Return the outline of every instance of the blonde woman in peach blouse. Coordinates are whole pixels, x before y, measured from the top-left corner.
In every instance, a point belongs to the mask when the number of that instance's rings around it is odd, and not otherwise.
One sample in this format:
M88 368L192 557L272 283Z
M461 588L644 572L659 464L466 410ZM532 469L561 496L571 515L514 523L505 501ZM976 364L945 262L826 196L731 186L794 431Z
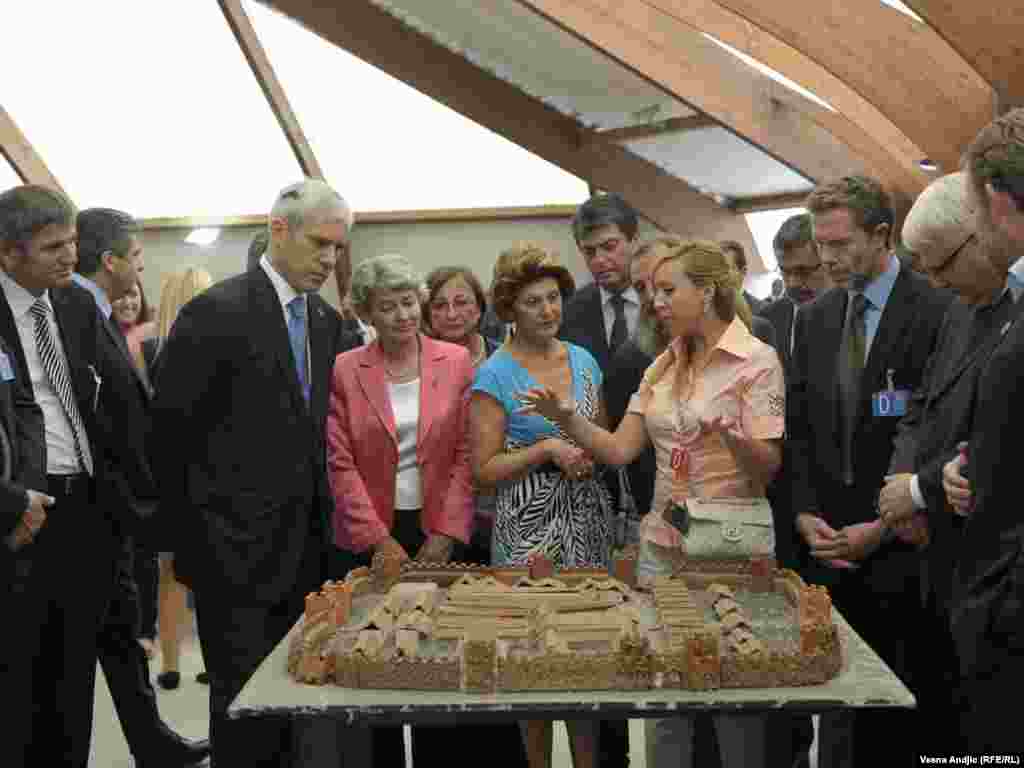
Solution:
M641 534L648 567L655 572L666 572L686 548L682 533L673 526L671 513L691 497L759 497L780 467L784 416L784 386L781 366L775 351L749 333L750 310L742 296L742 280L716 243L697 241L659 244L653 272L654 308L664 327L672 328L673 344L651 364L615 434L575 415L572 404L541 388L522 393L527 408L552 420L600 462L616 466L631 463L651 441L655 448L657 471L652 509L642 522ZM757 715L725 715L715 717L724 768L756 768L765 764L765 721ZM690 766L692 736L689 716L649 722L646 726L648 766Z

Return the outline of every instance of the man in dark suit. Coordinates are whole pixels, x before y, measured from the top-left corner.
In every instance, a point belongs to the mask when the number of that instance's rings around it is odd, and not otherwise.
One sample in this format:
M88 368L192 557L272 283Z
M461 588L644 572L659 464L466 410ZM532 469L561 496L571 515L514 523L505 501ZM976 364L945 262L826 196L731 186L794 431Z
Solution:
M100 317L90 293L70 283L76 257L74 209L61 194L39 186L21 186L0 194L0 258L5 272L0 276L0 334L14 353L17 375L30 383L45 418L47 490L56 500L32 546L30 567L19 592L24 604L15 614L24 625L23 661L31 667L31 694L15 708L9 744L14 764L86 766L89 756L98 636L113 590L121 534L141 529L138 512L143 502L153 502L153 483L143 456L144 407L121 360L104 338Z
M1024 401L1020 396L1024 363L1024 327L1018 315L1014 322L1004 324L998 331L1000 337L978 381L975 401L976 413L964 468L962 459L953 461L946 468L947 495L951 473L968 472L974 495L968 507L957 497L953 507L968 514L955 566L951 610L952 629L970 706L968 734L969 752L977 754L1024 754L1024 734L1012 703L1024 676L1024 556L1017 455L1024 421ZM1016 109L998 118L979 133L967 150L965 162L973 196L979 207L980 236L990 248L990 256L995 266L1008 268L1007 290L1019 306L1024 288L1024 214L1024 110Z
M576 292L565 304L560 337L588 350L594 357L602 371L607 372L614 351L630 337L635 330L640 311L640 301L629 281L629 263L638 232L638 215L629 203L616 193L595 195L578 208L572 223L574 239L594 279L593 283Z
M805 213L789 217L782 225L773 239L773 247L785 284L785 293L771 302L763 305L759 315L771 322L775 330L776 346L784 370L788 371L794 338L793 330L795 317L799 307L813 300L828 288L828 280L814 241L810 215Z
M920 614L917 585L917 555L912 546L894 539L876 515L876 502L888 469L898 418L873 414L872 399L883 390L913 391L918 388L949 301L918 275L902 268L888 246L894 216L886 193L874 179L852 176L817 187L808 199L816 243L836 287L798 312L787 409L792 510L807 553L804 575L809 582L828 585L834 602L853 626L898 675L909 681L912 646L904 641L913 634L915 617ZM912 723L901 714L861 711L855 717L854 748L858 764L901 764L910 759L911 734L905 732ZM822 717L827 742L829 718ZM886 740L877 738L884 728Z
M979 374L999 337L1000 328L1010 319L1015 305L1005 289L1006 269L995 269L977 235L976 206L971 204L966 173L954 173L936 180L918 197L903 226L903 240L919 269L938 287L951 289L959 296L948 311L922 383L900 425L886 483L880 494L879 511L886 524L896 527L899 537L922 548L921 573L922 620L916 635L929 644L929 674L917 676L918 732L928 734L918 746L920 754L962 754L966 749L961 724L964 707L959 680L959 666L949 628L949 608L953 564L959 550L963 518L955 514L946 502L941 482L942 466L958 453L958 443L969 438L975 415L974 401Z
M269 219L270 245L256 268L215 285L183 308L166 343L156 383L151 454L161 490L161 512L176 531L173 542L177 575L195 594L200 644L210 677L211 734L215 762L224 765L277 765L289 758L290 731L271 722L228 721L227 709L259 664L289 630L303 610L305 594L319 588L325 576L324 559L332 544L334 505L326 477L325 425L330 377L336 354L359 344L342 330L340 316L315 293L333 272L338 253L348 242L353 215L345 201L324 182L308 179L281 191Z
M183 739L165 724L159 714L154 690L150 680L147 654L138 641L140 618L139 590L134 578L136 550L131 536L123 535L117 585L98 640L99 659L127 741L138 768L153 766L181 767L200 763L209 753L208 741L194 744ZM78 262L73 280L92 294L103 320L102 327L104 340L115 349L113 355L120 355L131 380L137 398L144 403L147 417L150 397L148 385L133 362L120 326L111 318L112 303L128 294L137 283L144 266L142 246L137 235L138 226L132 217L120 211L96 208L82 211L77 216Z

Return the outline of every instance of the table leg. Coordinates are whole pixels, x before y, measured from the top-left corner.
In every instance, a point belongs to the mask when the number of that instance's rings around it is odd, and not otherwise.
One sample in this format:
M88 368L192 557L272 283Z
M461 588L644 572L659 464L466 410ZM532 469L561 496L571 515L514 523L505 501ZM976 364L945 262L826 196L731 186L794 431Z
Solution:
M853 710L837 710L820 714L817 738L818 756L818 768L853 768L854 762L853 724L855 715Z
M294 768L372 768L372 729L367 727L350 726L342 725L327 718L299 718L294 723Z

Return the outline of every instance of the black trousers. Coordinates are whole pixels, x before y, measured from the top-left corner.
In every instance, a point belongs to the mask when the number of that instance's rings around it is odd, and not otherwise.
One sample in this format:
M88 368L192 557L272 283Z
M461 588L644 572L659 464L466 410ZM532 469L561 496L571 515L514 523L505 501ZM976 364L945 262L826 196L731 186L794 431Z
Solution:
M139 592L134 584L133 549L131 542L126 541L118 562L118 576L115 590L97 641L98 658L129 748L137 760L156 763L179 747L179 736L162 721L159 713L155 693L150 680L148 660L138 641L140 621Z
M54 766L86 768L90 750L97 651L97 640L114 584L118 540L113 522L95 501L94 483L85 476L73 483L51 481L47 491L57 501L47 512L47 520L35 539L18 554L17 580L6 586L12 613L8 614L6 650L0 671L4 679L4 698L8 703L2 750L3 766Z
M157 632L159 592L159 568L158 553L145 547L135 546L133 554L133 570L134 580L137 587L139 620L138 636L142 638L155 639Z
M210 680L210 736L215 766L291 766L292 734L290 723L282 718L249 718L229 720L226 715L230 705L260 664L288 632L303 612L305 595L319 589L323 582L324 552L321 538L311 532L295 584L289 593L276 603L255 602L244 590L194 591L200 644Z

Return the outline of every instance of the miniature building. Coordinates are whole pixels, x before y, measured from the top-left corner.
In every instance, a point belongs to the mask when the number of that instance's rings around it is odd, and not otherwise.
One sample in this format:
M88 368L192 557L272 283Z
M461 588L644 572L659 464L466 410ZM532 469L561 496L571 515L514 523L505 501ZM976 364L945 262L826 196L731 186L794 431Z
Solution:
M831 609L831 599L826 588L821 586L813 585L804 587L801 591L798 609L800 624L832 624Z
M773 580L777 564L774 558L769 556L756 556L751 559L751 591L756 592L771 592L774 588Z
M463 642L463 658L464 686L467 691L487 692L495 690L497 643L496 628L486 622L474 626L466 632Z
M554 576L555 571L553 561L544 554L536 553L529 558L529 578L536 581Z
M396 584L401 576L403 561L397 556L384 552L377 552L372 559L371 573L375 588L381 592L387 591Z
M352 586L344 582L326 582L323 590L331 603L334 616L334 626L339 627L348 623L351 614L352 600Z
M637 587L637 558L635 553L618 552L614 555L612 573L613 577L631 588Z

